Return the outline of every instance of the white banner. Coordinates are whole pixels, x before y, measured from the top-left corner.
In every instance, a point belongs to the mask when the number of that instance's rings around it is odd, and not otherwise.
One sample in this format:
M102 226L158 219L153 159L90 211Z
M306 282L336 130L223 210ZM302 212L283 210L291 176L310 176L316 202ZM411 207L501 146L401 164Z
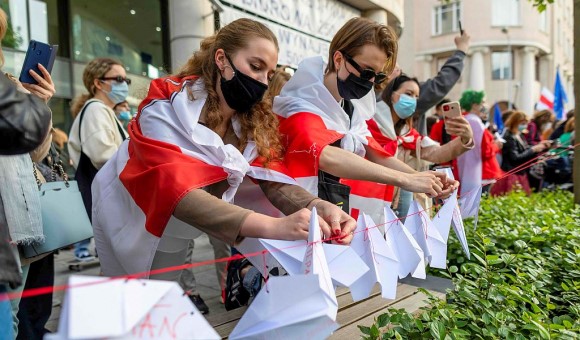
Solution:
M330 41L339 28L347 21L353 17L360 16L361 12L354 8L344 4L336 0L221 0L222 3L233 5L248 12L288 27L300 32L304 32L325 40Z
M270 28L274 33L278 39L280 50L278 64L296 67L300 61L307 57L316 56L322 56L326 59L328 54L329 42L297 31L266 20L261 19L248 13L237 10L226 6L220 16L220 22L223 27L227 24L240 18L249 18L261 22Z

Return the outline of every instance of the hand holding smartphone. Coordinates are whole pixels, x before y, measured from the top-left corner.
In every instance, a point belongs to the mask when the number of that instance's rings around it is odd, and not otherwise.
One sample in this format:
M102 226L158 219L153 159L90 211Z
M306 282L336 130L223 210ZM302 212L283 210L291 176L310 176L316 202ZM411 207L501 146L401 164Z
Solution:
M58 49L58 45L50 45L33 40L31 40L27 51L19 79L20 82L28 84L38 84L37 80L33 78L29 71L34 70L37 74L41 75L43 74L37 65L40 64L50 73L54 64L56 53Z

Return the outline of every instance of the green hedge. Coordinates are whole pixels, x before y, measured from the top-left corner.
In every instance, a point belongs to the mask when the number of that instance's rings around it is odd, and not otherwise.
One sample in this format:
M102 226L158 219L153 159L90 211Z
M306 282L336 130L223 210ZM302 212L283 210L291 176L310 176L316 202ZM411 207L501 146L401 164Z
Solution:
M429 297L429 305L414 316L403 310L389 309L370 326L359 326L364 339L532 339L575 339L580 337L580 206L573 206L571 193L565 192L543 192L528 197L521 193L514 193L508 196L496 198L486 198L482 200L477 230L473 231L473 221L467 221L466 225L472 256L468 261L454 235L450 238L448 254L448 271L430 270L430 274L452 278L455 288L447 292L447 301L442 301L424 291Z

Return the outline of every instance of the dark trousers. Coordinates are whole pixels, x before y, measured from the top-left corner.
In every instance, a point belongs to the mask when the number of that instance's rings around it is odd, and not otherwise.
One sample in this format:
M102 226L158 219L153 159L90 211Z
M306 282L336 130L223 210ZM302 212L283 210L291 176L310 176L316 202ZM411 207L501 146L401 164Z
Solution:
M50 293L26 298L22 298L19 304L19 311L17 315L19 322L17 339L28 340L43 339L44 334L49 331L44 328L50 317L52 310L52 301L53 295ZM31 263L24 290L50 286L54 286L54 254L52 253L42 259Z

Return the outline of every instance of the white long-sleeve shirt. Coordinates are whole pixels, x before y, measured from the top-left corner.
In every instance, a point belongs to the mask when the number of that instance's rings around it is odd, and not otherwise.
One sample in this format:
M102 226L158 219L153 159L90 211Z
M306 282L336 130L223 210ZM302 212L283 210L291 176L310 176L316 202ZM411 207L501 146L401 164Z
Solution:
M82 122L82 150L87 156L98 170L113 156L123 141L127 133L122 127L113 110L107 106L100 100L90 99L85 105L87 105ZM74 167L77 168L80 160L81 150L81 142L79 138L79 123L81 115L80 112L74 121L69 134L68 151ZM125 136L122 136L119 130L119 125L124 132Z

